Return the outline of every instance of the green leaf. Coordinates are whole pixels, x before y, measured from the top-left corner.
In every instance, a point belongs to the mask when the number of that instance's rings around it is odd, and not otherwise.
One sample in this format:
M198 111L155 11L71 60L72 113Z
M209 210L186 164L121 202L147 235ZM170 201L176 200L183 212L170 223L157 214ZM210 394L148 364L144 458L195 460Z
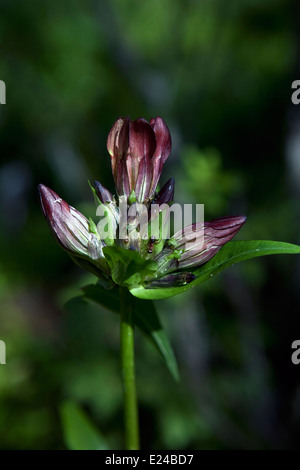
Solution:
M111 247L104 247L103 252L111 270L111 275L115 283L127 287L131 286L131 287L139 285L146 277L155 273L157 269L157 265L154 261L146 260L143 258L136 252L132 250L127 250L117 246Z
M119 290L117 286L109 290L104 289L100 285L96 284L94 285L87 285L81 289L83 293L83 297L100 305L106 309L115 313L120 313L120 305Z
M65 402L61 407L60 411L65 443L69 450L108 450L109 448L104 439L79 406L71 402Z
M179 381L179 372L175 356L171 345L158 316L154 303L150 301L146 302L144 300L136 299L134 303L134 311L135 323L139 328L151 341L158 350L173 377L177 381Z
M133 295L141 299L150 299L154 300L168 298L179 294L188 290L209 279L222 271L226 268L236 263L257 257L274 254L300 254L300 246L295 245L283 242L271 241L236 241L228 243L209 261L198 268L188 270L197 276L195 280L188 284L180 287L160 288L154 288L148 289L142 286L130 288L130 290Z
M179 381L179 374L176 360L170 343L158 316L154 303L150 301L140 300L141 299L133 299L134 305L134 319L136 325L151 342L160 354L174 379ZM84 299L92 301L115 313L120 313L120 301L118 287L107 291L97 284L85 286L82 290Z

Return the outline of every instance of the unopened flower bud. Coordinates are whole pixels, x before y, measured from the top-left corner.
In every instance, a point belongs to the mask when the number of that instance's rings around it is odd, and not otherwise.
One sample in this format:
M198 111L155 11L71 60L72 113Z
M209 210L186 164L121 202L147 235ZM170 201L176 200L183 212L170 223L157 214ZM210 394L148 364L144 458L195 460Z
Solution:
M171 203L174 199L175 178L170 178L161 189L155 196L153 202L155 204L159 204L157 205L163 204L167 204Z
M108 190L99 182L95 180L95 183L94 181L96 193L100 201L104 204L108 202L112 202L114 198L113 197L112 193Z
M188 284L193 281L196 277L193 273L185 272L183 273L170 274L157 279L153 280L146 284L144 288L161 288L176 287L180 287Z
M142 118L132 121L128 117L117 120L110 131L107 141L107 147L108 151L111 156L113 174L117 190L119 196L126 196L128 199L134 190L137 202L143 202L152 198L154 194L163 166L169 155L171 150L171 139L169 131L163 120L159 117L148 122Z
M44 214L56 239L65 250L73 257L78 257L85 258L99 266L103 267L106 263L102 253L103 244L97 234L91 231L89 221L79 212L62 199L52 190L43 185L39 185L39 190L41 206Z
M194 224L175 234L173 238L176 240L177 244L176 250L183 251L178 261L178 265L179 269L194 266L198 266L203 264L212 258L222 247L226 243L232 239L242 227L246 220L246 216L234 216L215 219L210 222L206 222L204 224Z

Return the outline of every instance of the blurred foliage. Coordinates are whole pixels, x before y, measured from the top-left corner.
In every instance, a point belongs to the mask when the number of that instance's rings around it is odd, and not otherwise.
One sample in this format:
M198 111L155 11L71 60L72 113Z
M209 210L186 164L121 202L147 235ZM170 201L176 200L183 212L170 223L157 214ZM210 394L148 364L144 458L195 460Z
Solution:
M171 128L174 150L164 169L162 184L171 176L176 176L176 201L204 203L207 218L244 212L249 219L238 238L282 240L299 244L299 196L284 157L289 134L290 85L296 77L299 10L291 0L231 0L164 0L82 0L76 1L2 0L0 22L1 61L0 76L7 86L7 105L0 105L0 237L1 251L0 274L1 313L0 339L7 343L7 365L0 365L0 446L4 449L60 449L66 447L59 410L65 401L76 404L102 433L111 449L123 447L118 318L92 304L83 310L65 311L62 304L94 279L78 270L53 240L40 210L36 188L38 183L46 184L79 210L93 212L93 203L87 180L97 179L112 190L113 184L105 141L110 128L116 117L129 114L131 118L161 115ZM246 262L189 293L156 304L175 349L182 379L178 387L165 371L164 364L141 335L137 335L137 375L143 448L162 449L298 448L300 427L300 389L298 368L291 363L291 343L300 336L299 301L300 266L295 257L273 257Z
M69 450L108 450L108 447L105 441L99 432L89 420L85 413L76 404L69 402L65 402L61 408L62 425L63 425L65 441Z
M243 188L242 181L242 176L238 177L233 171L226 171L223 167L222 157L218 151L214 148L209 148L203 151L194 146L188 146L182 149L184 157L183 162L184 171L183 176L177 180L181 189L188 188L188 198L192 198L204 204L206 217L218 217L219 214L228 212L230 205L230 200L241 193Z

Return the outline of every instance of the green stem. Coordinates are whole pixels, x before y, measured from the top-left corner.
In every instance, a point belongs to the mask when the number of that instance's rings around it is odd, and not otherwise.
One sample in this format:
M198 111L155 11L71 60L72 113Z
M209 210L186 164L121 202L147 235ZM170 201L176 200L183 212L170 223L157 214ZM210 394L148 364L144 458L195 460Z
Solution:
M126 450L139 450L139 433L138 416L136 392L135 375L134 350L134 328L132 295L129 292L127 288L120 287L121 311L121 355L123 386L124 402L125 422L125 440Z

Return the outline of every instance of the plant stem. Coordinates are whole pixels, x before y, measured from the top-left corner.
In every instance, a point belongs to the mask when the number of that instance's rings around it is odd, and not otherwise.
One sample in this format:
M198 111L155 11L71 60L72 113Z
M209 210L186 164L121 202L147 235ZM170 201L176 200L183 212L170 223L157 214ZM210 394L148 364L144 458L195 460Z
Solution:
M125 428L125 442L126 450L139 450L139 433L138 416L136 390L135 377L134 348L134 331L133 308L132 296L129 292L127 288L120 287L121 313L121 358L123 385Z

